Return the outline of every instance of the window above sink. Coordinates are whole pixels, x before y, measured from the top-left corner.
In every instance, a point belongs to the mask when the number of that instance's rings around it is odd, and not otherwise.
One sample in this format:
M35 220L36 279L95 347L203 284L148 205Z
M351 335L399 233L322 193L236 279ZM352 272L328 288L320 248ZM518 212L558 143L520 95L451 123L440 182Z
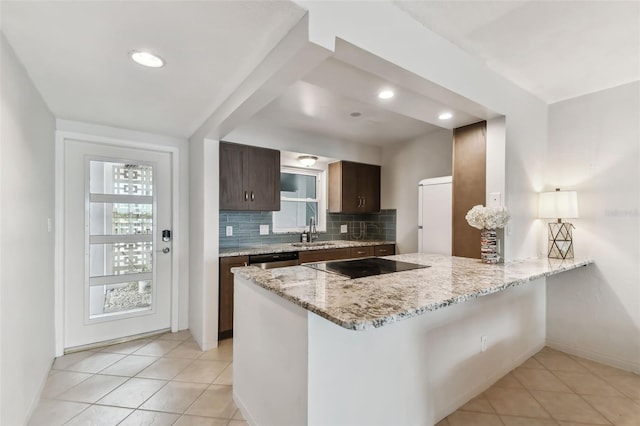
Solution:
M281 210L273 213L273 233L282 233L301 232L308 229L310 217L316 220L316 229L321 232L326 231L326 173L322 170L318 170L307 168L281 167Z

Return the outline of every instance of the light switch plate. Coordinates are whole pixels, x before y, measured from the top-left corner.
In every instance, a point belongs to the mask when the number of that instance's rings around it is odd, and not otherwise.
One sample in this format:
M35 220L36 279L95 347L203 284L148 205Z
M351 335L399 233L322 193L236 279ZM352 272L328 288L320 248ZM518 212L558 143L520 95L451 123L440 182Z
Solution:
M260 225L260 235L268 235L269 233L269 225Z
M346 224L340 226L340 233L345 234L348 232L348 228Z
M233 227L231 226L226 226L226 236L232 236L233 234Z

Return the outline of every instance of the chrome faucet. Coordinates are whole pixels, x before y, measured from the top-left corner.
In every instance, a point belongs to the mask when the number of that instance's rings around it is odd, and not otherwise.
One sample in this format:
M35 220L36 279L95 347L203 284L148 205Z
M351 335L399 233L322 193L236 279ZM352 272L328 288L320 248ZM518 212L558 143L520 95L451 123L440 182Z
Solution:
M308 241L312 242L320 237L317 231L314 216L310 218L309 226Z

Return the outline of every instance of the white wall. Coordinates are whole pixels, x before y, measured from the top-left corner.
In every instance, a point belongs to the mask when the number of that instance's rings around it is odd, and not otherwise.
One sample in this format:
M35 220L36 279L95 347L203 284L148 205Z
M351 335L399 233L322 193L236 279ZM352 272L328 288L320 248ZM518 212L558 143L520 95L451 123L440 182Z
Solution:
M24 425L36 405L54 356L54 234L48 230L47 220L54 217L54 118L2 34L0 44L1 83L0 202L0 328L1 332L0 371L0 425Z
M505 150L506 148L505 117L499 117L493 119L487 120L486 149L486 205L489 205L491 193L500 193L500 203L504 205L505 185L506 180L505 173Z
M557 187L578 192L580 218L571 220L576 227L574 231L575 255L595 258L595 266L548 279L548 300L547 336L549 344L572 353L640 372L640 124L640 81L550 105L548 169L546 175L547 191Z
M545 329L544 318L537 315L545 306L545 280L537 280L500 292L370 330L356 331L344 329L250 282L241 276L236 276L236 323L239 335L234 340L234 400L252 424L277 425L336 425L411 424L432 425L457 409L542 348ZM488 337L488 349L482 353L480 339L483 335Z
M395 208L397 212L396 231L396 243L397 253L414 253L418 251L418 235L417 231L418 217L418 184L421 179L443 176L450 176L452 172L452 154L453 138L452 131L442 129L399 144L396 144L383 148L382 154L381 205L383 209L390 209Z
M174 212L178 219L178 227L172 230L173 236L174 256L177 252L179 256L178 263L179 272L178 279L178 330L189 328L189 207L189 148L187 139L178 138L157 134L75 121L57 119L56 124L56 130L77 135L80 140L82 134L91 138L95 137L112 139L116 141L129 142L146 147L168 147L177 149L178 165L178 211Z
M381 165L381 148L376 146L337 140L326 136L300 132L280 127L275 127L263 122L251 122L237 128L222 139L226 141L258 146L287 151L302 152L307 154L377 165Z
M203 351L217 346L219 291L218 282L219 270L218 249L219 233L218 229L219 191L219 142L214 140L194 138L190 139L190 159L191 163L190 176L190 233L191 237L190 254L190 304L189 321L191 333Z

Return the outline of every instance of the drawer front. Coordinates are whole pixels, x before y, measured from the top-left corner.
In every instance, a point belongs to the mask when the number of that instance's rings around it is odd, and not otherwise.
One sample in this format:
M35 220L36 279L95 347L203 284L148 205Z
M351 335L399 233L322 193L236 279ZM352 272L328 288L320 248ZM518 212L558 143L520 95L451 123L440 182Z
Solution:
M299 252L299 262L304 263L326 261L342 259L346 259L350 257L350 248L341 248L339 249L331 249L319 250L303 251Z
M350 255L352 258L365 257L369 257L374 256L374 248L373 246L370 246L366 247L354 247L350 249Z
M387 244L389 245L385 245L375 246L374 248L375 256L385 256L394 255L395 253L395 245L393 244Z

